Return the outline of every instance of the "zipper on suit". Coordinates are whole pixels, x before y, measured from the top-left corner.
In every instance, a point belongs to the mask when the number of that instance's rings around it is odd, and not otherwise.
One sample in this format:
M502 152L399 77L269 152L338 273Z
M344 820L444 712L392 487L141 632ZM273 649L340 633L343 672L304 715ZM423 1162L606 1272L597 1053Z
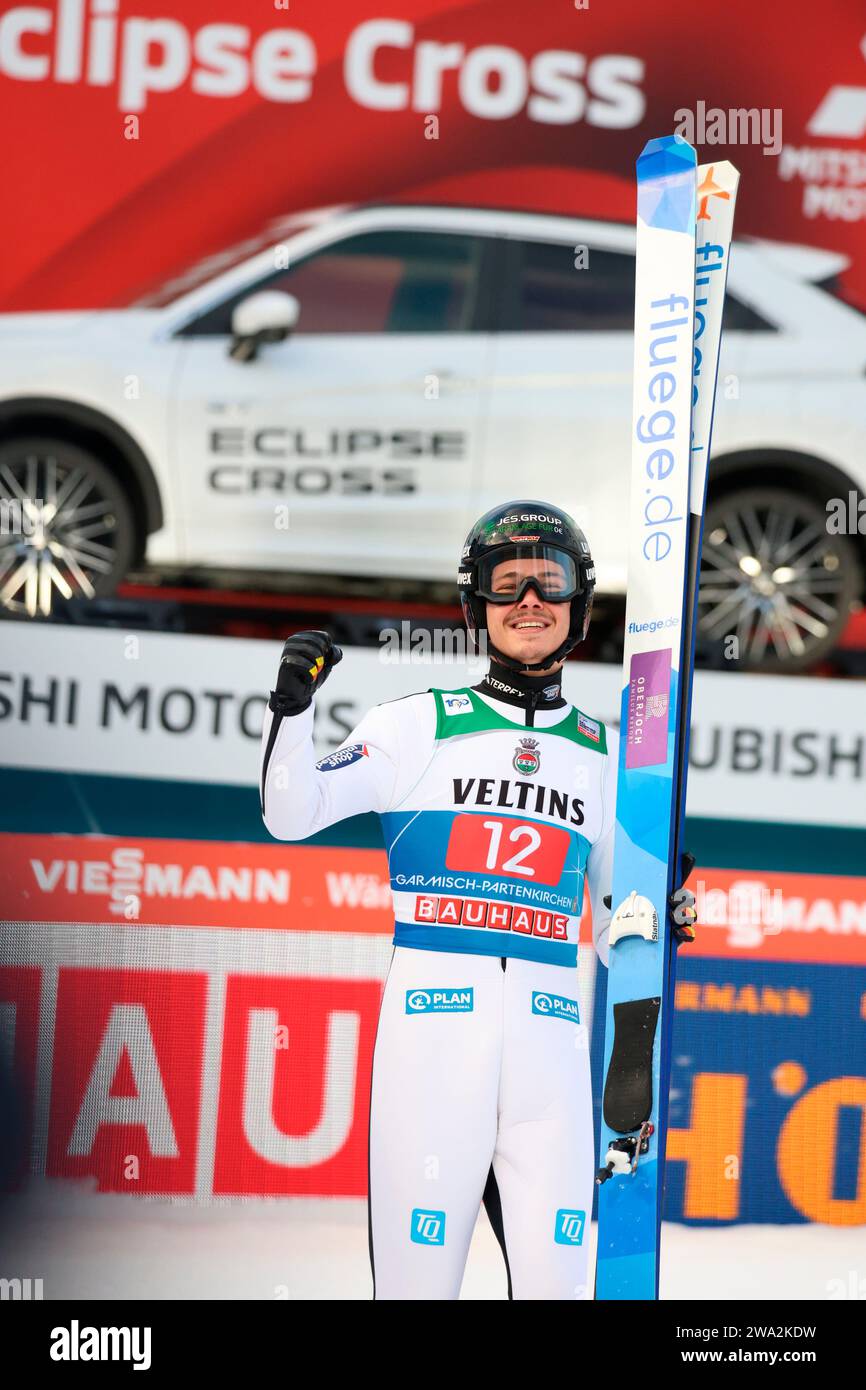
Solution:
M530 704L526 711L526 727L534 727L534 717L541 691L534 691L530 698ZM506 970L507 957L502 956L501 961L503 972Z

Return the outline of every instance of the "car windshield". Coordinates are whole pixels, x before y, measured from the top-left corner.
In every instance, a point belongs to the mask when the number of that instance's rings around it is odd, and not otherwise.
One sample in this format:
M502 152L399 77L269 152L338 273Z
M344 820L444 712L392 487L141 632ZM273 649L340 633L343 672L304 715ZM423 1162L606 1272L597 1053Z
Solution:
M314 224L321 217L308 213L301 213L276 219L270 222L258 233L234 245L199 259L185 268L175 269L170 278L148 290L134 301L132 308L164 308L186 294L273 246L286 236L301 231Z

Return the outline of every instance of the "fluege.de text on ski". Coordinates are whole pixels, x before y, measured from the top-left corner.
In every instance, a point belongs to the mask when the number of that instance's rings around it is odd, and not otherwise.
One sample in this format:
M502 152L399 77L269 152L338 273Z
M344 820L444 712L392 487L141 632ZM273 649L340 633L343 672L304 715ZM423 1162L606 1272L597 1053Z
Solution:
M636 433L638 441L650 449L645 464L646 477L654 486L648 487L644 515L647 532L642 546L647 561L662 562L671 551L673 526L682 524L684 518L677 514L672 499L663 486L676 468L676 457L670 445L676 438L681 419L690 419L690 403L688 399L676 400L677 381L676 372L664 368L676 366L682 353L692 354L692 307L686 295L673 293L665 298L652 300L650 306L654 319L650 326L653 336L650 341L649 367L652 372L647 384L647 396L651 405L664 407L637 416Z

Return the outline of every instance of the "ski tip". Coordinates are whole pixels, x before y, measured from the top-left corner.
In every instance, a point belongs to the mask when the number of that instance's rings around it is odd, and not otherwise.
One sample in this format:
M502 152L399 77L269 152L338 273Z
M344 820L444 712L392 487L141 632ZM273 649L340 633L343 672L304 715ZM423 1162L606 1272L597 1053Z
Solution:
M658 230L694 235L696 208L696 152L690 144L679 136L673 135L651 140L647 143L637 161L637 209L639 221Z
M697 156L694 147L677 134L652 139L647 142L637 161L637 173L639 181L663 178L690 172L697 167Z
M700 165L698 169L699 183L710 174L716 186L727 191L733 191L737 187L740 176L739 170L729 160L720 160L718 161L708 161Z

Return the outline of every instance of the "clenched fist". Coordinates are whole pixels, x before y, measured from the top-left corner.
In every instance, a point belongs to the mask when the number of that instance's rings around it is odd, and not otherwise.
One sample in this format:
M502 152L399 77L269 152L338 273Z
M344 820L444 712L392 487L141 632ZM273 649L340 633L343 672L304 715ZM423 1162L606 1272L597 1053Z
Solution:
M328 633L320 630L295 633L284 643L275 690L270 693L269 707L274 713L285 716L299 714L311 704L313 695L324 683L331 670L342 658L342 650L333 644Z

